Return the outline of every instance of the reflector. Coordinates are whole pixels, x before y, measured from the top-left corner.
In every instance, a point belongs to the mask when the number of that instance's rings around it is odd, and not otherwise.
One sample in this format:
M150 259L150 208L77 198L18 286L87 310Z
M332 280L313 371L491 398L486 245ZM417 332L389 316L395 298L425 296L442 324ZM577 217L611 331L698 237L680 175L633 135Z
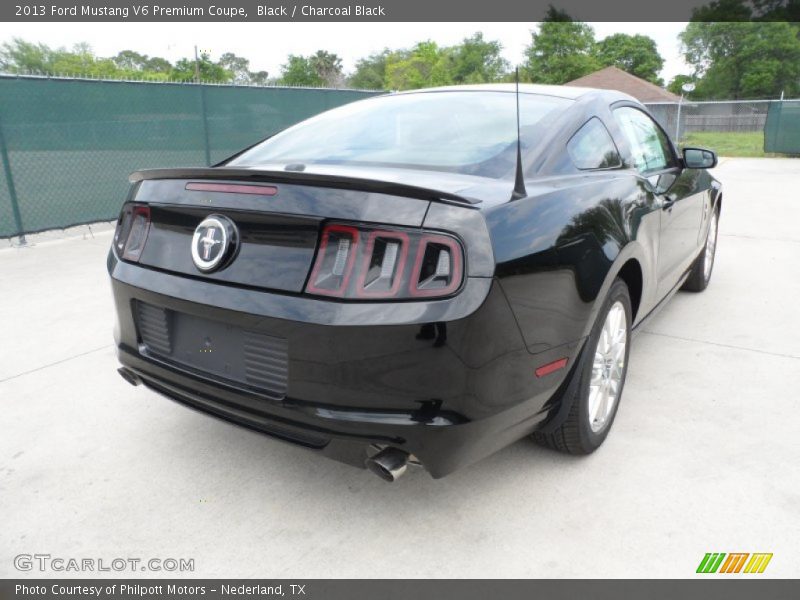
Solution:
M555 361L546 364L539 367L535 370L535 375L540 378L563 368L567 365L568 358L562 358Z

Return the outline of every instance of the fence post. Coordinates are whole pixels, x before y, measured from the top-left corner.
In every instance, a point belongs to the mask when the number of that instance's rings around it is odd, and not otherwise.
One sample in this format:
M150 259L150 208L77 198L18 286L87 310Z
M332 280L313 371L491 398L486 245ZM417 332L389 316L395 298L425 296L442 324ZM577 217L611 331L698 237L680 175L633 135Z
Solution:
M0 156L2 160L4 172L8 189L14 219L20 244L24 245L26 242L18 200L6 144L1 119L0 121Z
M210 149L207 112L206 107L205 88L202 84L198 84L200 89L201 110L202 114L203 130L204 140L205 160L206 166L211 166Z

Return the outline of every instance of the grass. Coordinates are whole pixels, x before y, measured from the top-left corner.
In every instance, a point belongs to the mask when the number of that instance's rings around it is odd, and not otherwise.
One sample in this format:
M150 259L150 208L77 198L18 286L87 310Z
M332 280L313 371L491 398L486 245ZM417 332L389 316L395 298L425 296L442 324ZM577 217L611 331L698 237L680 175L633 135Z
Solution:
M694 146L707 148L716 152L718 156L735 157L751 157L782 156L774 154L765 154L763 149L764 141L764 132L693 132L684 135L680 146Z

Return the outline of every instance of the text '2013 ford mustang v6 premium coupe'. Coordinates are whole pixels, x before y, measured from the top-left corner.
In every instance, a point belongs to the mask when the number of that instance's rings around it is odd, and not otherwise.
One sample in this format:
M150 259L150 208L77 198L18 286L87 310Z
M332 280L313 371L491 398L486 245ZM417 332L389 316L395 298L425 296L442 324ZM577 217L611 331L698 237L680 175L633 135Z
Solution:
M140 171L131 175L132 187L120 215L108 262L117 314L115 337L123 377L195 409L370 470L391 482L414 463L439 478L526 436L560 451L586 455L602 445L615 419L628 369L631 334L679 288L701 292L711 278L722 198L720 184L705 170L717 164L713 151L677 147L641 104L622 93L566 87L489 85L432 89L374 97L343 106L299 123L213 167Z

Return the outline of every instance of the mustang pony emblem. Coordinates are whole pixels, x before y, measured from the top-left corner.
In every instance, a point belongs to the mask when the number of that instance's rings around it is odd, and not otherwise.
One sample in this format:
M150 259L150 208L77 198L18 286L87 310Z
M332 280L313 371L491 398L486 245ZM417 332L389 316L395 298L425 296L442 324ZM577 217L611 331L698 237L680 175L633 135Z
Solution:
M214 227L209 227L206 231L205 236L199 239L204 245L203 258L205 260L210 260L210 251L216 244L220 244L221 240L214 239L217 231Z
M238 243L238 233L235 225L229 218L219 215L211 215L202 221L195 230L193 235L191 251L193 262L198 270L207 273L223 267L234 256Z

